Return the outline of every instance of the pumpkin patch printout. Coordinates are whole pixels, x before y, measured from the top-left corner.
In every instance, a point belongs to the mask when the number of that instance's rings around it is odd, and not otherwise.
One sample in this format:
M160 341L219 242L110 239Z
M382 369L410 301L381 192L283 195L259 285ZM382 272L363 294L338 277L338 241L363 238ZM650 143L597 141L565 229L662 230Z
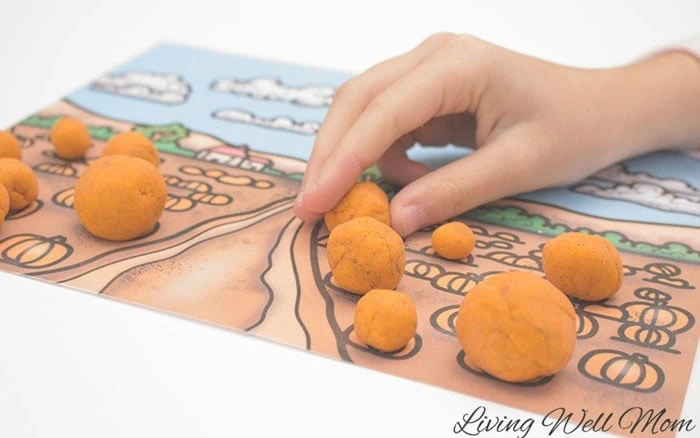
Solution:
M562 406L579 417L581 412L622 414L626 408L666 409L663 418L680 419L700 332L700 160L677 152L663 152L622 162L572 186L533 192L483 206L454 219L469 224L476 237L475 248L467 259L450 261L437 256L430 247L431 227L406 238L406 272L398 288L416 301L418 332L400 352L383 353L364 346L351 325L358 296L344 291L334 283L326 258L328 232L324 224L305 225L293 216L292 206L316 133L336 89L349 75L162 44L10 128L21 144L23 161L39 176L39 198L25 209L10 214L0 233L0 269L239 330L334 358L543 415ZM461 299L479 282L499 272L518 270L542 274L542 246L551 238L571 230L603 236L620 250L625 277L621 291L606 302L573 301L578 320L577 345L570 363L555 376L519 384L501 382L468 366L455 335L455 319ZM137 131L150 139L157 147L168 192L164 215L151 233L130 242L112 242L95 238L82 228L73 210L75 183L90 161L100 157L107 139L125 131ZM77 118L88 126L93 142L84 159L71 161L58 158L48 136L52 126L64 115ZM451 147L437 151L417 147L411 156L434 166L470 151ZM362 178L376 182L391 195L393 191L372 168ZM651 427L638 426L634 436L651 435ZM613 423L611 433L630 433Z

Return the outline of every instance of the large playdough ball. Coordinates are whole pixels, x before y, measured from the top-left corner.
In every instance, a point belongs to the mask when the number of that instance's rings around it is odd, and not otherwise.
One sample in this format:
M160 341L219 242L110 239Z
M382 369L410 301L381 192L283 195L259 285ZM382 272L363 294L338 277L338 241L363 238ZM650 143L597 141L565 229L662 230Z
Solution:
M382 289L375 289L364 295L357 303L354 316L354 328L359 338L368 345L378 350L386 352L394 352L400 350L414 337L417 327L417 311L413 300L407 295L398 291Z
M372 217L386 225L390 225L390 214L389 201L387 196L378 185L372 182L363 182L355 185L341 200L334 208L326 213L324 217L325 223L328 229L332 231L338 225L359 217Z
M334 228L329 237L327 247L327 255L329 264L336 282L340 287L357 294L364 294L373 289L395 289L401 280L405 266L405 252L402 239L395 231L388 226L371 217L360 217L341 224Z
M50 134L50 138L56 150L56 155L61 158L72 160L83 157L91 145L91 135L86 125L79 120L71 117L62 117L52 128Z
M567 364L573 353L576 340L577 319L572 304L566 296L548 281L528 272L508 272L494 275L481 282L466 295L459 309L456 325L457 336L464 350L468 364L500 379L511 382L523 382L555 374Z
M623 276L621 256L613 244L602 237L575 232L570 232L559 235L545 244L542 254L543 270L549 281L569 296L588 301L597 301L609 298L619 290L622 284Z
M20 210L31 204L37 198L39 189L37 177L29 166L22 162L14 158L6 158L0 158L0 183L4 186L8 193L10 202L10 210L15 211Z
M75 190L74 208L82 225L93 235L109 240L124 241L139 237L152 231L163 212L167 196L166 185L163 178L155 167L144 160L125 155L114 155L101 158L91 163L79 180Z
M103 151L103 156L112 155L128 155L145 160L157 167L161 164L158 152L152 141L142 134L134 131L129 131L118 134L112 137L106 144Z

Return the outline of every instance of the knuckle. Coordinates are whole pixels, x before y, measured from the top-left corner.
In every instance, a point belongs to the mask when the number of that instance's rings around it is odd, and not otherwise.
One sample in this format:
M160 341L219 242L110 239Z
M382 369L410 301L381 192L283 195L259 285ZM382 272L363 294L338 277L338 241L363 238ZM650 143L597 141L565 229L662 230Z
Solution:
M450 40L451 39L457 36L456 35L456 34L449 32L440 32L430 35L425 41L428 43L433 43L440 44Z
M344 99L352 95L355 90L357 90L356 80L354 78L346 81L339 86L336 90L334 96L334 100L339 100Z
M461 184L459 182L452 179L446 179L443 183L443 194L444 198L442 200L447 206L449 210L448 213L452 216L460 214L464 212L465 205L466 205L471 197L468 190Z

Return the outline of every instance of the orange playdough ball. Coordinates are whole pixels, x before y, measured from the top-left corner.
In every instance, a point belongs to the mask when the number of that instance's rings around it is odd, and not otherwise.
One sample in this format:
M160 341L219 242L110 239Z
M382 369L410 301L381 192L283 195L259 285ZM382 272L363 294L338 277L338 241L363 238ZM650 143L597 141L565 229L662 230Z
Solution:
M357 294L364 294L373 289L395 289L402 278L405 266L405 252L402 238L393 229L373 218L367 217L360 217L341 224L334 228L329 237L327 247L327 258L335 280L340 287Z
M56 155L61 158L72 160L83 157L91 145L91 138L90 133L86 125L79 120L71 117L63 117L54 125L50 133L50 138L56 150Z
M113 155L98 159L92 163L80 178L76 186L74 198L74 208L82 225L93 235L112 241L122 241L134 239L152 231L163 212L167 196L166 185L163 178L155 167L141 159L125 155Z
M153 142L144 135L135 131L121 133L114 136L106 143L103 152L103 156L121 154L143 159L158 167L160 163L159 154Z
M327 212L324 217L325 223L328 229L332 230L337 226L350 220L360 217L371 217L387 225L390 225L390 216L389 201L387 196L379 186L372 182L363 182L355 185L350 190L333 209Z
M5 188L9 196L11 211L21 210L36 200L39 190L37 177L29 166L17 159L4 157L0 159L0 182Z
M575 232L568 232L560 235L552 239L545 244L542 254L543 270L547 278L551 282L567 295L586 301L597 301L609 298L615 294L621 287L623 278L622 261L620 254L613 244L603 237Z
M394 352L400 350L414 337L417 327L417 314L416 307L412 299L407 295L398 291L383 289L374 289L365 294L357 303L354 316L354 328L359 338L366 344L378 350L385 352Z
M473 232L469 226L461 222L455 221L443 225L437 228L432 234L431 238L432 246L436 253L446 259L454 260L466 258L470 254L474 247L475 243L475 237Z
M500 379L511 382L523 382L555 374L567 364L574 350L576 339L577 319L572 305L568 298L551 283L530 272L507 272L494 275L481 282L466 295L459 309L456 324L456 332L470 365Z
M0 157L6 157L10 158L21 159L21 151L18 140L11 132L7 131L0 130Z
M10 202L9 195L7 191L4 186L0 184L0 229L5 221L6 216L9 212L10 206Z

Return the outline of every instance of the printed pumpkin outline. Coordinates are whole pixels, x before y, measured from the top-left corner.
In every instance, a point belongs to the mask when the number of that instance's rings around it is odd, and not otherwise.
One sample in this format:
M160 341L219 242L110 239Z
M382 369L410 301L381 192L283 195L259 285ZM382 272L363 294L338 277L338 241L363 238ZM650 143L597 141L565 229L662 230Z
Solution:
M59 235L48 237L30 233L23 233L10 236L4 239L0 240L0 261L7 264L28 269L36 269L49 267L61 262L70 257L73 252L73 247L67 243L67 237Z
M630 354L620 350L610 349L594 349L582 356L578 363L578 370L584 376L594 381L622 389L647 393L655 392L661 389L665 382L665 374L661 368L650 360L646 355L639 353Z
M275 187L274 182L268 179L258 179L245 175L235 175L219 169L211 169L206 170L202 167L193 165L180 166L179 171L186 175L195 176L200 176L214 180L222 184L238 187L249 187L259 189L269 189Z
M681 352L672 348L677 343L677 336L690 330L695 324L695 318L690 312L677 306L669 305L673 295L650 287L643 287L635 290L633 295L641 301L628 301L621 305L620 309L625 312L626 318L621 323L617 330L617 337L612 337L613 340L674 354L681 354Z
M6 221L13 220L21 219L31 215L39 211L44 206L44 202L37 198L34 202L21 210L9 212L5 219Z
M363 343L356 334L354 328L354 324L352 324L342 332L342 337L338 340L346 349L350 348L385 359L394 360L404 360L411 359L419 353L423 345L422 337L417 332L405 346L394 352L384 352L373 348Z
M681 277L682 271L678 265L664 262L654 262L647 264L640 268L627 265L623 267L625 276L629 276L634 275L639 272L643 272L651 275L651 277L645 278L644 281L680 289L692 290L697 287L691 285L689 281Z
M550 219L539 214L529 212L520 206L506 203L514 199L507 198L499 202L485 205L458 216L478 222L504 227L528 233L554 237L565 232L574 231L597 235L607 239L622 252L669 260L696 264L700 264L700 251L678 241L668 241L659 245L643 241L633 241L624 234L618 231L595 231L582 227L572 228L566 224L558 223L553 223ZM691 230L696 229L691 226L653 222L633 221L612 219L583 213L562 207L529 200L519 202L536 206L551 208L577 216L616 223L621 225L630 224L668 226ZM679 253L684 253L683 257L678 256Z
M430 325L436 330L441 333L449 336L456 337L456 320L460 305L456 304L457 305L451 305L445 306L433 312L430 317Z

